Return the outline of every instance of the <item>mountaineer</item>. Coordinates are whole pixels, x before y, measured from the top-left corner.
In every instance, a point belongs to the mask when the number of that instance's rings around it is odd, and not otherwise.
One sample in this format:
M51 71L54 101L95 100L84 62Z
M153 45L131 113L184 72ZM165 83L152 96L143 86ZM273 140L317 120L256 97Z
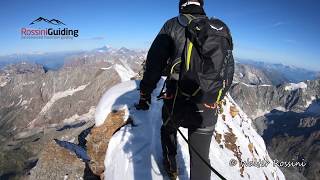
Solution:
M232 54L233 47L231 35L227 26L221 21L217 19L209 19L206 14L203 8L204 3L203 0L179 0L179 16L171 19L166 22L152 44L149 50L146 62L144 75L140 85L140 98L139 103L135 105L137 110L148 110L151 103L151 94L156 87L158 82L162 76L167 76L165 84L161 93L158 97L164 101L162 112L163 124L161 128L161 139L163 154L163 159L164 167L171 180L176 179L178 175L176 158L177 150L177 131L181 133L178 128L182 126L188 129L188 140L190 156L190 180L205 180L210 179L212 166L210 166L209 153L210 145L215 126L220 109L221 101L230 87L233 79L234 69L234 60Z

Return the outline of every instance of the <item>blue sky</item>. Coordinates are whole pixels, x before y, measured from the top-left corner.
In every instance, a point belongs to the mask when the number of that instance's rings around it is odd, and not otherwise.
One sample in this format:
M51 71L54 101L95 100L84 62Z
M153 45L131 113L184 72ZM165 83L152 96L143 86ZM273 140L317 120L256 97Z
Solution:
M142 48L147 49L166 20L178 14L178 0L137 0L133 1L125 0L106 1L100 0L81 1L71 0L57 0L53 1L37 0L0 0L0 7L0 55L6 55L14 53L25 53L80 50L87 50L107 45L115 47ZM306 68L320 70L320 65L318 52L320 52L320 22L320 2L316 0L228 0L221 1L214 0L205 0L205 9L208 15L217 17L225 21L229 26L233 35L235 46L234 52L236 57L257 60L288 64ZM20 28L29 27L29 23L41 16L50 19L58 19L64 22L68 28L80 29L80 37L73 40L24 40L20 38Z

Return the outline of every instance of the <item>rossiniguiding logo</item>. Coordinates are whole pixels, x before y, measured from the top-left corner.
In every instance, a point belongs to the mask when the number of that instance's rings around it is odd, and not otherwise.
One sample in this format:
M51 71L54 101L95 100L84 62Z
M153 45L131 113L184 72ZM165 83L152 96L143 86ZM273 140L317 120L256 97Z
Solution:
M25 28L21 28L21 38L24 39L73 39L79 37L79 30L77 29L70 29L66 27L62 28L54 28L50 27L46 28L27 28L23 27ZM39 18L33 21L28 25L30 26L34 26L42 22L44 22L50 25L51 26L66 26L66 24L59 20L55 19L51 19L51 20L41 17L39 17Z

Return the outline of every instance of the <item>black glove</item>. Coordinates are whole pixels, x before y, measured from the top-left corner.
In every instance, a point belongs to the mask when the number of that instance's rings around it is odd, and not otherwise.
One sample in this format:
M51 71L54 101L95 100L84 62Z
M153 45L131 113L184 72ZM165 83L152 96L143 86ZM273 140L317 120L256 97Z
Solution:
M138 110L145 110L143 111L149 110L149 106L151 105L151 95L149 94L145 94L141 92L140 95L140 99L138 104L135 104L135 108Z

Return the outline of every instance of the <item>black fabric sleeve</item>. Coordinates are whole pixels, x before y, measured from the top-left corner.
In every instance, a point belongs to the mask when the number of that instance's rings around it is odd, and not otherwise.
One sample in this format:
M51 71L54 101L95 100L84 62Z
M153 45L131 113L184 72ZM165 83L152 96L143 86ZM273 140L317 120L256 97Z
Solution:
M167 65L167 62L171 55L174 48L174 44L171 36L170 35L170 23L169 21L165 23L160 32L155 39L152 44L150 48L147 56L145 72L144 73L143 78L140 84L140 89L143 93L150 94L152 93L161 77L162 73Z

